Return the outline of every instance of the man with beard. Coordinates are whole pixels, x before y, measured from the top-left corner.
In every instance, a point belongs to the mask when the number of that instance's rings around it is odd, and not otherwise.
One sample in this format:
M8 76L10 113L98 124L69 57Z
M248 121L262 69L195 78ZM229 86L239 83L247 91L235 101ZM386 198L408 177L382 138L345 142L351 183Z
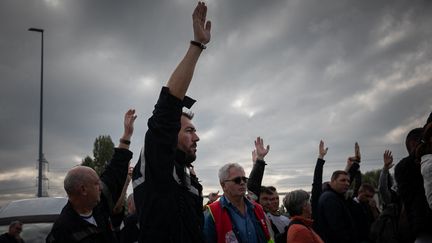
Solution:
M190 108L195 101L185 95L192 78L195 67L201 53L206 48L205 44L210 41L210 31L211 25L210 21L206 21L207 8L204 3L199 2L192 16L193 20L194 39L190 43L187 53L175 70L168 81L166 87L163 87L152 115L148 121L148 130L145 136L145 143L139 160L133 171L134 200L138 216L140 231L139 242L185 242L190 243L203 242L202 227L203 223L202 204L203 206L202 187L196 177L190 175L191 163L196 159L197 143L199 139L192 121L193 114L182 112L183 107Z

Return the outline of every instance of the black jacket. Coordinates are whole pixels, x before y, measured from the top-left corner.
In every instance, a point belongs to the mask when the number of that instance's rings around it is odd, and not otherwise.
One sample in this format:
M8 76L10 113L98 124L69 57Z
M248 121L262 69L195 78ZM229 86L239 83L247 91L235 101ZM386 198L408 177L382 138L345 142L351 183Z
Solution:
M20 241L18 240L13 236L8 233L3 233L5 234L0 235L0 243L24 243L24 240L21 239Z
M249 179L247 183L247 187L248 191L252 192L257 197L256 199L257 203L259 200L261 189L263 176L266 164L264 160L257 160L252 169L249 175Z
M318 158L315 166L313 178L312 189L311 194L311 198L312 218L316 220L316 216L318 212L318 202L320 197L322 193L322 187L323 189L322 180L323 168L325 161L325 160ZM314 228L315 226L315 221L314 222Z
M395 168L395 177L398 187L398 191L405 208L409 225L410 225L411 237L414 238L423 233L428 233L432 232L432 210L429 208L425 194L422 175L420 169L420 164L415 162L414 156L408 156L400 161Z
M330 187L322 193L318 202L317 213L317 217L315 217L318 234L320 235L324 242L335 243L358 242L357 234L355 224L353 220L348 202L345 199L343 194L338 194Z
M136 214L132 214L132 215L127 216L124 221L124 226L122 230L121 231L121 237L120 242L123 243L130 243L137 242L138 240L139 233L139 229L137 225L138 223L138 218Z
M112 230L112 226L110 218L113 202L117 201L121 193L128 169L128 163L132 157L132 152L126 149L115 148L115 152L111 161L107 166L101 176L101 181L103 182L104 188L101 195L101 201L93 210L93 216L97 223L97 227L81 218L79 214L73 209L69 201L63 209L59 217L54 224L51 231L47 237L46 242L49 243L67 243L78 242L83 243L114 242L118 242Z
M202 232L203 224L203 218L202 207L203 203L202 188L197 179L189 176L186 172L185 155L177 149L178 133L181 127L182 106L190 108L194 101L187 96L181 100L170 94L168 87L163 87L152 116L148 121L148 130L145 136L144 149L137 164L134 169L133 174L134 197L140 228L139 242L180 242L191 243L204 241Z

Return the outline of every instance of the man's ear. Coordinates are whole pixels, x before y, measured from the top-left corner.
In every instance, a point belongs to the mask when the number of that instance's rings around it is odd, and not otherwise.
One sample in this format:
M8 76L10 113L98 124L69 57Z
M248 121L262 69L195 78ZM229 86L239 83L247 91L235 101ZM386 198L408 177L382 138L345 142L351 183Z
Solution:
M80 194L86 196L87 194L86 186L83 184L82 183L79 187L79 190Z

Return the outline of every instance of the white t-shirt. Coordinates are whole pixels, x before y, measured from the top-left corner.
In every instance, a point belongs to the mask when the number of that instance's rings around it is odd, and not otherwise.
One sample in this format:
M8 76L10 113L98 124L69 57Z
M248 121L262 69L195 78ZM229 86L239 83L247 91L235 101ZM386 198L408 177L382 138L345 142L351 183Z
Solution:
M285 227L289 224L290 221L287 216L281 215L278 216L270 214L268 211L267 216L269 219L276 227L280 233L284 232Z
M89 215L81 214L80 215L81 218L86 221L89 222L89 223L94 225L97 226L97 224L91 212Z

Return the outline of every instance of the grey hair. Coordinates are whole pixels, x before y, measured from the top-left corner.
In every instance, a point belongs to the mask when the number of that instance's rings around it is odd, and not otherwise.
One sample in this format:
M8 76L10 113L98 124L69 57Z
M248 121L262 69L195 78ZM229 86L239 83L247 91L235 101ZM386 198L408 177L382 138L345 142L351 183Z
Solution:
M15 226L16 225L21 225L22 227L23 223L21 221L15 220L16 221L12 221L9 225L9 229Z
M86 182L88 179L86 173L76 173L76 171L72 171L71 169L66 175L64 181L64 188L67 194L70 195L74 194L76 192L78 185L79 185Z
M243 167L240 164L236 163L229 163L227 164L226 164L220 168L218 174L220 183L221 183L228 179L229 175L229 172L231 168L235 168L244 171Z
M291 192L290 192L284 197L283 202L284 205L287 211L290 215L290 216L294 216L301 215L303 212L303 207L308 201L310 197L309 193L303 190L295 190Z

